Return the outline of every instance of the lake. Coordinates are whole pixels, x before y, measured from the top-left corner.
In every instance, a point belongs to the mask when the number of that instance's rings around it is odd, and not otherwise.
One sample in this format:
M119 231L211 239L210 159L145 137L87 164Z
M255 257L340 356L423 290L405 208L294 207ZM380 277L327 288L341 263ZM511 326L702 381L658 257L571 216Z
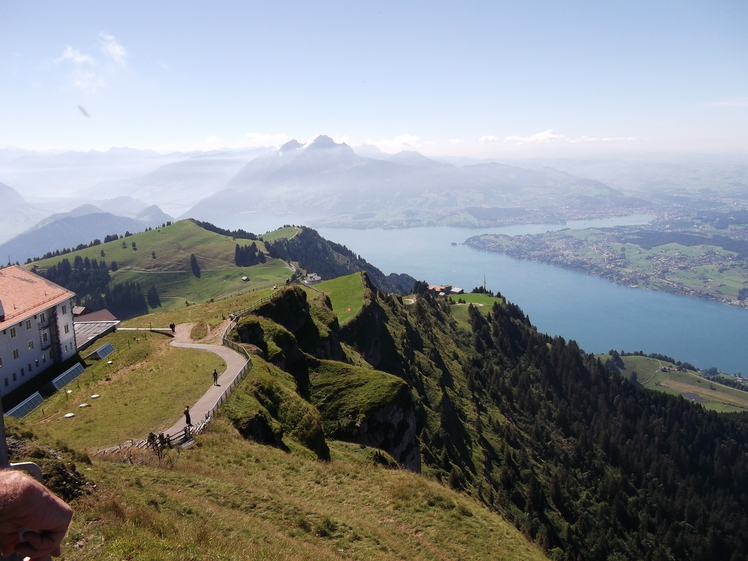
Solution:
M483 284L484 273L487 287L502 294L521 307L540 331L576 340L587 352L606 352L610 349L663 353L701 368L712 366L729 373L748 372L748 311L713 302L626 287L579 272L539 263L514 259L504 255L479 251L463 245L452 245L480 233L527 234L569 228L607 227L616 225L646 223L649 217L633 216L602 220L571 222L564 225L531 225L486 229L440 228L421 228L402 230L360 230L327 228L319 230L325 238L344 244L387 273L404 272L433 284L449 284L469 290Z
M540 331L576 340L585 351L599 353L611 349L662 353L702 368L713 366L728 373L748 372L748 311L713 302L626 287L579 272L539 263L514 259L504 255L479 251L460 244L470 237L481 233L530 234L565 228L584 228L647 223L651 217L640 215L597 220L570 222L566 224L530 225L477 229L432 227L400 230L367 230L328 228L317 229L325 238L345 245L385 272L407 273L431 284L452 284L468 291L482 284L485 274L487 288L497 291L521 307ZM263 222L234 226L261 232L287 223L304 224L300 219L263 217Z

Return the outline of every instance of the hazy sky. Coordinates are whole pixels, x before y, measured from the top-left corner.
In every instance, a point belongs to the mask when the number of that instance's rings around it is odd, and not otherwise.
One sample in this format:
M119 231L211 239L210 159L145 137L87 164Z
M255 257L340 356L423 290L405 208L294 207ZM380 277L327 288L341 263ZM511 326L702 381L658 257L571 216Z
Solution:
M321 133L355 145L370 142L389 152L409 147L427 154L495 155L519 153L531 155L660 150L747 153L748 149L748 3L744 0L673 1L641 0L474 2L403 1L207 2L170 1L48 2L0 0L0 147L94 149L125 146L163 151L276 144L294 137L303 142Z

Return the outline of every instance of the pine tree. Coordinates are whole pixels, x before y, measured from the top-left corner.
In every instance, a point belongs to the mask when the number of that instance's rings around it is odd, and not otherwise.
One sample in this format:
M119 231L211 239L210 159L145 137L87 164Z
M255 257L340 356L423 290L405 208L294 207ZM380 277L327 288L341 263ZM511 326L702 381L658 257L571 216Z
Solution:
M148 291L147 295L147 299L148 305L152 308L161 307L161 303L157 289L155 285L152 285Z

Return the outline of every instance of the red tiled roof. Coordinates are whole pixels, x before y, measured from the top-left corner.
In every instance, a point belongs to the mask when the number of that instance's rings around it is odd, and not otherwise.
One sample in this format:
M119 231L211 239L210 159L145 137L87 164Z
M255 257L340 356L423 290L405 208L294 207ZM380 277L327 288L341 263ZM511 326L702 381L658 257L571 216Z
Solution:
M0 270L0 301L5 314L5 321L0 322L0 330L7 328L66 300L75 297L74 293L31 272L19 266L11 266Z

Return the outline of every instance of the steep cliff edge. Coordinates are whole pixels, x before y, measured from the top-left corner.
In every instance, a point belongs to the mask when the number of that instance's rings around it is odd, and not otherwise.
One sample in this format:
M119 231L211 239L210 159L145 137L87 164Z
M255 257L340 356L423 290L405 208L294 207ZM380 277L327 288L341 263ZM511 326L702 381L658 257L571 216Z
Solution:
M417 422L410 388L402 379L377 370L358 367L345 363L346 357L340 344L338 320L330 308L329 298L321 296L309 303L306 292L300 286L290 286L271 301L253 311L255 315L242 319L231 334L235 341L259 347L263 355L252 370L242 392L230 400L227 409L234 424L243 435L256 441L282 447L283 435L304 434L304 439L297 439L324 459L327 446L321 444L314 426L305 431L298 423L289 424L290 414L280 405L299 405L298 401L289 401L289 388L308 407L315 408L315 415L295 415L294 420L307 419L314 424L318 416L322 420L325 436L355 442L383 450L391 455L400 466L415 471L420 471L420 451L417 438ZM262 358L271 364L262 365Z

